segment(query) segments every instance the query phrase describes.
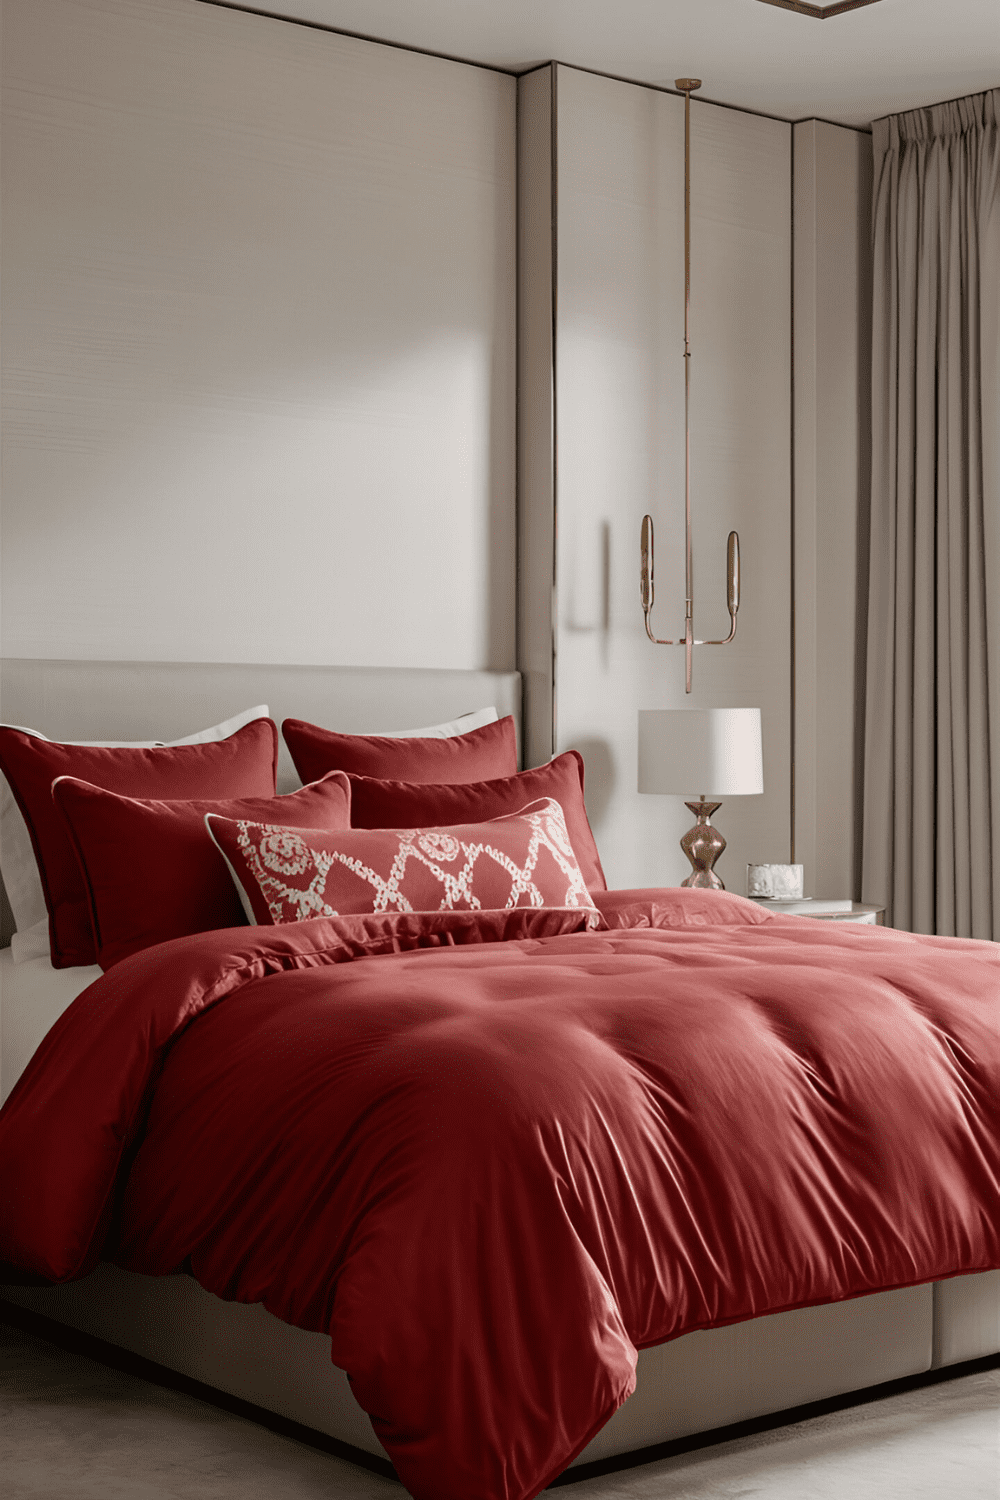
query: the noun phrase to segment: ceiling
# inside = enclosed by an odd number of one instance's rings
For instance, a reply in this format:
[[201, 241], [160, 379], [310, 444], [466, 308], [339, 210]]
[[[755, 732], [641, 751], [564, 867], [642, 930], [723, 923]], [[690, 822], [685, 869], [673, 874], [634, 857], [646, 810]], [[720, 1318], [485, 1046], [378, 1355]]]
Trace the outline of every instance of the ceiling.
[[696, 76], [705, 80], [700, 97], [793, 120], [815, 117], [851, 126], [866, 126], [880, 116], [1000, 86], [1000, 0], [885, 0], [834, 16], [815, 18], [757, 0], [494, 0], [235, 0], [237, 7], [314, 23], [338, 30], [516, 72], [553, 60], [645, 83], [672, 87], [675, 77]]

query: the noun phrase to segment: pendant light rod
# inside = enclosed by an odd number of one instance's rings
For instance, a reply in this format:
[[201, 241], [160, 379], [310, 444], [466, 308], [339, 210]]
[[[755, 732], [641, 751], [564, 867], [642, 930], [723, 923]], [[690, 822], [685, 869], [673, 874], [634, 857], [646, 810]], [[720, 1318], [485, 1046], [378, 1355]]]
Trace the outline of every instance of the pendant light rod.
[[654, 600], [654, 537], [652, 517], [647, 513], [642, 522], [640, 591], [644, 612], [646, 634], [654, 644], [683, 645], [685, 649], [685, 692], [691, 693], [694, 645], [727, 645], [735, 638], [740, 594], [740, 558], [738, 534], [734, 531], [729, 534], [727, 549], [727, 599], [731, 630], [726, 638], [712, 641], [697, 640], [694, 636], [693, 613], [694, 580], [691, 499], [690, 387], [691, 346], [690, 339], [690, 178], [690, 94], [701, 86], [701, 79], [675, 79], [675, 86], [685, 96], [684, 171], [684, 253], [685, 257], [684, 346], [685, 390], [684, 403], [685, 453], [685, 617], [683, 638], [676, 640], [658, 640], [653, 633], [649, 618]]
[[676, 87], [685, 93], [685, 130], [684, 143], [685, 157], [684, 234], [685, 267], [684, 341], [685, 407], [685, 691], [690, 694], [693, 662], [693, 560], [691, 506], [690, 399], [690, 375], [691, 359], [690, 336], [690, 114], [691, 92], [701, 86], [701, 79], [680, 79], [675, 81]]

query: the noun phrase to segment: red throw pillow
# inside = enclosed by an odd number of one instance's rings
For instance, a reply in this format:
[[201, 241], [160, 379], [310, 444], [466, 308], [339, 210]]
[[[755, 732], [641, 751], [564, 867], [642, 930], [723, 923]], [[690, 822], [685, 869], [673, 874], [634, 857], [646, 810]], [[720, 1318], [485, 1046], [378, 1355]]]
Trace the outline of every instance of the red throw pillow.
[[125, 796], [171, 800], [198, 798], [215, 800], [248, 797], [270, 798], [274, 796], [278, 741], [276, 726], [269, 718], [256, 719], [224, 740], [201, 744], [148, 748], [73, 745], [50, 741], [7, 727], [0, 727], [0, 765], [27, 825], [38, 866], [49, 916], [52, 964], [56, 968], [96, 963], [87, 893], [65, 823], [51, 796], [51, 785], [60, 776], [71, 776]]
[[735, 893], [703, 888], [673, 887], [622, 889], [593, 893], [593, 899], [609, 929], [651, 928], [655, 929], [728, 925], [758, 925], [771, 922], [777, 914], [764, 910], [762, 906]]
[[600, 921], [569, 842], [562, 810], [555, 800], [543, 797], [513, 814], [483, 823], [434, 828], [325, 831], [207, 815], [204, 822], [227, 860], [249, 914], [258, 924], [271, 925], [341, 915], [388, 912], [427, 912], [551, 907], [593, 910], [593, 926]]
[[351, 775], [353, 827], [366, 828], [428, 826], [484, 821], [514, 812], [526, 803], [542, 797], [552, 797], [562, 807], [570, 840], [589, 890], [604, 890], [607, 885], [587, 816], [584, 798], [584, 763], [578, 751], [566, 751], [544, 765], [503, 778], [456, 785], [416, 785], [406, 782], [372, 779]]
[[463, 734], [442, 738], [405, 738], [342, 734], [301, 721], [285, 719], [281, 731], [302, 782], [315, 781], [335, 768], [353, 774], [385, 779], [402, 779], [415, 783], [462, 783], [506, 776], [517, 771], [516, 731], [513, 718], [509, 716]]
[[286, 796], [229, 800], [143, 800], [124, 797], [69, 777], [55, 781], [51, 793], [65, 819], [87, 889], [98, 964], [105, 970], [131, 953], [163, 941], [206, 930], [244, 925], [244, 911], [225, 863], [205, 828], [205, 813], [252, 819], [275, 817], [291, 828], [345, 829], [350, 827], [350, 792], [347, 777], [338, 772]]

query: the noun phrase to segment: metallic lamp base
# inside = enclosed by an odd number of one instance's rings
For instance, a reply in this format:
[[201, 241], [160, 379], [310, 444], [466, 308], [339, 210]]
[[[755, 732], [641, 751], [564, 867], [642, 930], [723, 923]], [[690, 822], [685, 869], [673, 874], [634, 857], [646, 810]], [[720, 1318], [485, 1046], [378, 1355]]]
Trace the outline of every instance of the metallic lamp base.
[[724, 882], [714, 873], [713, 866], [726, 847], [726, 841], [710, 821], [711, 815], [717, 811], [722, 802], [701, 801], [684, 803], [696, 817], [696, 824], [681, 838], [680, 843], [692, 866], [692, 874], [682, 882], [682, 887], [724, 890]]

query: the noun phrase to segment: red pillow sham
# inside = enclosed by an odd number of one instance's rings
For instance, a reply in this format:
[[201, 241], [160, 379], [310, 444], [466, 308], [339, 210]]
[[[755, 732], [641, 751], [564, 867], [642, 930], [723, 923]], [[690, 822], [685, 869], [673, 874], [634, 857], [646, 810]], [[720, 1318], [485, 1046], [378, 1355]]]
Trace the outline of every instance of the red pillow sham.
[[578, 751], [566, 751], [546, 764], [504, 778], [452, 785], [422, 785], [350, 775], [352, 798], [352, 826], [359, 828], [433, 827], [441, 825], [487, 821], [516, 811], [526, 803], [546, 796], [558, 801], [563, 811], [569, 837], [588, 890], [605, 890], [607, 885], [587, 816], [584, 798], [584, 763]]
[[282, 722], [282, 734], [302, 782], [314, 781], [334, 769], [375, 778], [400, 779], [416, 783], [461, 783], [506, 776], [517, 772], [516, 732], [513, 718], [508, 716], [463, 734], [444, 738], [405, 738], [342, 734], [291, 718]]
[[253, 721], [222, 741], [190, 745], [148, 748], [74, 745], [45, 740], [10, 727], [0, 727], [0, 765], [23, 816], [31, 838], [49, 914], [50, 944], [53, 967], [59, 968], [96, 963], [87, 893], [65, 823], [50, 794], [53, 781], [62, 776], [71, 776], [124, 796], [168, 800], [191, 799], [274, 798], [278, 745], [274, 721], [264, 718]]
[[593, 893], [593, 899], [609, 929], [700, 927], [726, 925], [759, 925], [772, 922], [776, 914], [763, 909], [761, 905], [734, 893], [703, 888], [670, 887], [621, 889]]
[[73, 778], [60, 778], [53, 784], [52, 795], [66, 822], [87, 891], [98, 964], [105, 970], [131, 953], [163, 941], [206, 930], [244, 925], [244, 911], [226, 865], [205, 829], [205, 813], [217, 813], [233, 818], [278, 818], [290, 828], [350, 828], [350, 790], [346, 776], [338, 772], [285, 796], [231, 800], [142, 800], [124, 797]]
[[540, 798], [517, 812], [488, 822], [450, 827], [330, 831], [303, 829], [208, 814], [204, 821], [227, 861], [248, 913], [260, 925], [275, 925], [321, 917], [371, 913], [506, 910], [522, 907], [588, 909], [596, 926], [600, 921], [569, 842], [562, 810], [554, 799]]

